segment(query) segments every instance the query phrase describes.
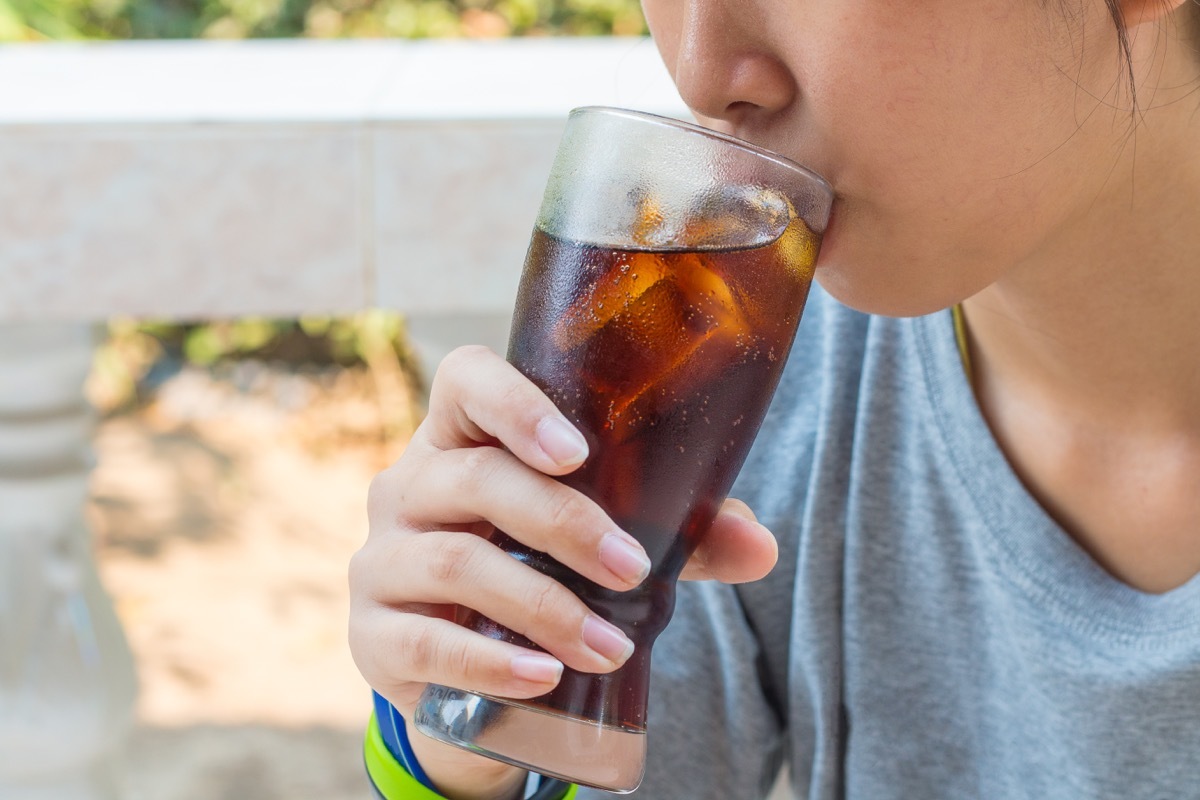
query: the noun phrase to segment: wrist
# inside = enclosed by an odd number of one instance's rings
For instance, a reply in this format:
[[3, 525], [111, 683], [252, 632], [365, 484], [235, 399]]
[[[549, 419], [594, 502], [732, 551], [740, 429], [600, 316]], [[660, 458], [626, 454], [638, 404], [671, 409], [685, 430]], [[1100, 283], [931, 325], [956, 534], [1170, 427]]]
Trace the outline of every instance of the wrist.
[[519, 768], [477, 755], [432, 739], [410, 728], [409, 738], [414, 754], [428, 777], [438, 791], [450, 800], [520, 800], [524, 795], [527, 772]]

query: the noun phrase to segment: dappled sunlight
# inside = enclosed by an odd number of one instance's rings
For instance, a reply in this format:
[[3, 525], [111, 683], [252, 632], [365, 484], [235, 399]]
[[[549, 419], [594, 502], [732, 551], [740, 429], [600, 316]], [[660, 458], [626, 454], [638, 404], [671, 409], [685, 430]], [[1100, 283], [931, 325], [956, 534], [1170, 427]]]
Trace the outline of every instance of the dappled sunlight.
[[134, 650], [141, 684], [128, 778], [133, 798], [281, 797], [301, 785], [303, 797], [367, 798], [358, 739], [370, 711], [368, 691], [352, 662], [346, 644], [346, 563], [366, 535], [365, 492], [371, 476], [403, 450], [415, 409], [383, 407], [376, 378], [366, 366], [299, 368], [250, 361], [210, 368], [186, 367], [158, 387], [149, 401], [103, 419], [94, 440], [98, 460], [89, 512], [100, 570]]

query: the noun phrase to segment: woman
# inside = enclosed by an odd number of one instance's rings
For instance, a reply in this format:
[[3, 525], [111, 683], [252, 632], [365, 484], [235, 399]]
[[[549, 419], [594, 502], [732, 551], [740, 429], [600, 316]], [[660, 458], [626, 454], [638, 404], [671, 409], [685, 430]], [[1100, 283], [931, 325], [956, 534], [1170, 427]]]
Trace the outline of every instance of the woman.
[[[1194, 91], [1200, 79], [1200, 10], [1186, 0], [997, 0], [895, 4], [872, 0], [645, 0], [647, 22], [680, 91], [701, 122], [796, 158], [829, 178], [838, 195], [797, 346], [752, 456], [726, 506], [685, 573], [676, 617], [655, 646], [649, 765], [639, 796], [654, 798], [757, 798], [783, 761], [790, 765], [797, 796], [812, 798], [1153, 798], [1200, 797], [1200, 323], [1200, 130]], [[480, 537], [494, 523], [602, 585], [628, 589], [644, 576], [644, 557], [594, 504], [549, 480], [579, 466], [587, 448], [540, 392], [494, 354], [469, 347], [446, 360], [434, 381], [429, 415], [401, 460], [377, 478], [371, 493], [371, 536], [351, 566], [351, 647], [366, 680], [406, 718], [429, 680], [515, 698], [543, 694], [562, 668], [608, 672], [628, 657], [629, 644], [562, 587], [508, 559]], [[505, 800], [523, 796], [523, 773], [413, 735], [411, 757], [442, 797]], [[458, 602], [523, 632], [554, 656], [538, 655], [470, 634], [446, 620]]]

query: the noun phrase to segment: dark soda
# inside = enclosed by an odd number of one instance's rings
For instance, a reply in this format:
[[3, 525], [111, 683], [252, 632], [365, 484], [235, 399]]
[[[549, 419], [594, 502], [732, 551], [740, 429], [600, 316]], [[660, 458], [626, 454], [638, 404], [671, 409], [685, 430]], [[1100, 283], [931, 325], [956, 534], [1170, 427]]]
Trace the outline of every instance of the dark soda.
[[[561, 480], [596, 501], [617, 523], [641, 542], [651, 559], [652, 571], [641, 587], [617, 593], [597, 585], [498, 530], [491, 540], [507, 552], [561, 582], [604, 618], [621, 628], [637, 646], [632, 658], [618, 670], [602, 675], [566, 671], [554, 691], [524, 704], [632, 731], [644, 731], [651, 645], [671, 617], [677, 577], [726, 496], [750, 448], [786, 361], [809, 287], [820, 238], [794, 217], [780, 236], [763, 245], [733, 250], [689, 251], [604, 248], [558, 239], [537, 229], [529, 249], [508, 354], [509, 360], [540, 387], [588, 439], [591, 456], [581, 468]], [[474, 612], [465, 612], [463, 623], [484, 634], [537, 650], [534, 643]]]

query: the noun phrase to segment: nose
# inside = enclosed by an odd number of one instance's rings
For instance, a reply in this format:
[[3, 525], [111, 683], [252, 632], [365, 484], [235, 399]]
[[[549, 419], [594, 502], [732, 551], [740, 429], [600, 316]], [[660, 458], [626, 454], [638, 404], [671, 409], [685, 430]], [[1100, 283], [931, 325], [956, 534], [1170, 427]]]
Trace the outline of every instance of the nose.
[[798, 86], [786, 64], [773, 52], [767, 37], [767, 25], [758, 18], [761, 13], [758, 2], [744, 0], [684, 0], [673, 64], [668, 54], [667, 66], [671, 69], [681, 98], [703, 121], [722, 122], [735, 130], [783, 110], [794, 102], [798, 94]]

